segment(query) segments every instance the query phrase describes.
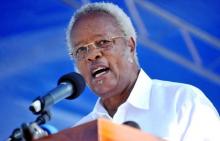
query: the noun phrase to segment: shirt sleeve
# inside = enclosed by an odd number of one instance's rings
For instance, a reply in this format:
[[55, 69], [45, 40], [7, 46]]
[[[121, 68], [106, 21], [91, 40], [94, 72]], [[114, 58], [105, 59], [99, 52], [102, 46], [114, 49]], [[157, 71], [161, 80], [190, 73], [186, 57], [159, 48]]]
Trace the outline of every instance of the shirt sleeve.
[[219, 135], [220, 127], [220, 120], [219, 115], [217, 111], [213, 105], [209, 100], [203, 93], [202, 91], [197, 88], [192, 86], [189, 86], [183, 91], [185, 99], [180, 109], [180, 114], [179, 125], [182, 130], [182, 140], [185, 141], [190, 141], [194, 140], [201, 141], [219, 141], [220, 139], [220, 133]]

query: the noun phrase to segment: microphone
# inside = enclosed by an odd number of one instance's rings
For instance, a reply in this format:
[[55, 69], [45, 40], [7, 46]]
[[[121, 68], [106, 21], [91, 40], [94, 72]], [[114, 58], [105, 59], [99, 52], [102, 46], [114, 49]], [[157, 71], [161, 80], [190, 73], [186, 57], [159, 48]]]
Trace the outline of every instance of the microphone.
[[67, 99], [74, 99], [78, 97], [83, 91], [85, 87], [85, 81], [83, 77], [79, 74], [74, 72], [72, 72], [62, 76], [58, 81], [58, 86], [50, 91], [44, 96], [42, 97], [38, 97], [34, 100], [29, 108], [34, 114], [40, 114], [48, 109], [48, 108], [62, 100], [66, 98]]
[[138, 129], [142, 129], [140, 127], [136, 122], [132, 121], [126, 121], [121, 124], [125, 125]]

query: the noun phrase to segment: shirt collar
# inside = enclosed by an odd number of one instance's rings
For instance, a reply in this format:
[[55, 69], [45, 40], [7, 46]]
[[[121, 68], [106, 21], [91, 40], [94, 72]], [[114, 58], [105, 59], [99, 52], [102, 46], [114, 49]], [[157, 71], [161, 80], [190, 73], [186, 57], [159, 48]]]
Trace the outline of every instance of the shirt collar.
[[[146, 73], [145, 73], [142, 68], [140, 71], [137, 79], [133, 89], [132, 90], [128, 99], [126, 102], [127, 103], [129, 103], [135, 107], [143, 109], [149, 109], [149, 103], [150, 93], [151, 89], [152, 81]], [[93, 112], [94, 113], [107, 113], [106, 109], [104, 108], [100, 98], [99, 97], [94, 107]]]
[[94, 116], [94, 119], [102, 117], [105, 118], [112, 119], [105, 108], [104, 107], [101, 101], [101, 99], [99, 96], [98, 100], [97, 100], [92, 112], [93, 113], [92, 116]]
[[127, 102], [131, 104], [135, 107], [143, 109], [149, 109], [149, 105], [150, 95], [152, 85], [152, 81], [149, 77], [143, 70], [144, 69], [141, 69], [135, 84], [133, 89], [132, 90], [128, 99]]

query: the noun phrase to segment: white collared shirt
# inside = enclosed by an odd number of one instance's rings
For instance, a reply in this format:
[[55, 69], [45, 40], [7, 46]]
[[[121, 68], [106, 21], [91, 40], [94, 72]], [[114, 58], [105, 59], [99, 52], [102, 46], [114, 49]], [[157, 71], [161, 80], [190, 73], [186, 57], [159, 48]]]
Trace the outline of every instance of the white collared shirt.
[[100, 99], [98, 99], [94, 108], [93, 111], [79, 121], [76, 125], [78, 125], [101, 117], [106, 118], [120, 124], [126, 121], [134, 121], [139, 124], [142, 130], [165, 139], [172, 141], [220, 141], [220, 121], [219, 115], [217, 111], [212, 104], [204, 94], [197, 88], [193, 86], [181, 83], [177, 83], [165, 81], [157, 80], [151, 80], [143, 70], [141, 70], [138, 76], [138, 78], [132, 91], [131, 92], [129, 97], [126, 102], [121, 105], [113, 117], [110, 116], [101, 103]]

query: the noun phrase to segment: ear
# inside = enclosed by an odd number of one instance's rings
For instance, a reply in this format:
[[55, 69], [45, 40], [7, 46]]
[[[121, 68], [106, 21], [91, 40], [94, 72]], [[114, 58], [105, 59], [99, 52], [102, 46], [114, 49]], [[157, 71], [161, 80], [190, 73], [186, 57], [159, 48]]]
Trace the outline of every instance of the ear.
[[128, 42], [128, 46], [130, 47], [130, 51], [133, 53], [134, 53], [136, 46], [136, 44], [133, 37], [129, 37]]

